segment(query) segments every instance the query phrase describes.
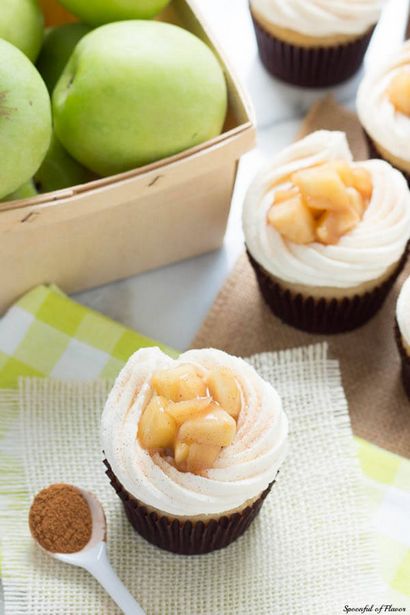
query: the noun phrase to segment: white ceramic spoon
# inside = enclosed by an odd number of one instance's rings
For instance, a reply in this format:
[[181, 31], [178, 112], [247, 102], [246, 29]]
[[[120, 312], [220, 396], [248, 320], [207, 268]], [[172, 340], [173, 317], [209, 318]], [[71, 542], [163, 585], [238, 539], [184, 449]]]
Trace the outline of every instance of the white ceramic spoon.
[[111, 565], [108, 558], [106, 544], [106, 521], [103, 508], [97, 497], [90, 492], [80, 489], [79, 490], [86, 500], [91, 510], [92, 522], [92, 532], [90, 540], [84, 548], [79, 552], [67, 554], [61, 553], [54, 553], [46, 550], [47, 553], [59, 561], [83, 568], [93, 575], [123, 612], [126, 615], [145, 615], [145, 613], [118, 577]]

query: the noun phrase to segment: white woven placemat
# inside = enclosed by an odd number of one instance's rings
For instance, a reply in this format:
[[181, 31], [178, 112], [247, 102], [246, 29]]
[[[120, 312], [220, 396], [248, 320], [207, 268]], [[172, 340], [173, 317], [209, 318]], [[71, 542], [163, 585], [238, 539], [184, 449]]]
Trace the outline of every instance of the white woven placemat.
[[[30, 500], [39, 489], [51, 483], [61, 481], [73, 483], [97, 493], [104, 505], [108, 517], [110, 557], [120, 576], [150, 615], [226, 615], [230, 614], [281, 615], [336, 615], [343, 612], [344, 606], [377, 601], [378, 583], [372, 537], [368, 532], [369, 524], [368, 507], [355, 455], [345, 398], [341, 387], [338, 363], [327, 358], [327, 345], [317, 345], [302, 349], [257, 355], [249, 360], [265, 378], [270, 379], [282, 396], [290, 421], [290, 454], [258, 518], [244, 536], [227, 549], [204, 556], [191, 557], [170, 555], [147, 543], [133, 531], [127, 522], [120, 503], [104, 475], [99, 439], [99, 418], [109, 387], [107, 382], [65, 383], [40, 379], [22, 379], [18, 393], [0, 391], [0, 415], [5, 422], [20, 407], [19, 421], [0, 455], [6, 470], [0, 478], [0, 488], [14, 486], [21, 495], [20, 505], [13, 511], [5, 509], [0, 511], [6, 615], [105, 615], [117, 613], [116, 607], [87, 573], [52, 560], [32, 545], [27, 526], [27, 513]], [[7, 457], [21, 459], [21, 472], [17, 471], [15, 462], [7, 464]]]

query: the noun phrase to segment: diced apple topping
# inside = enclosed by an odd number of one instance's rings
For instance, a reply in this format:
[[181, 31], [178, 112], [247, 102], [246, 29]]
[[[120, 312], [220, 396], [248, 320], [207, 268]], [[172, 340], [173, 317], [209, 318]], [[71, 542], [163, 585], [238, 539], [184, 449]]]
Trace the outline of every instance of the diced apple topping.
[[313, 209], [326, 210], [344, 210], [348, 205], [348, 199], [346, 193], [345, 187], [337, 171], [326, 165], [319, 166], [321, 167], [303, 170], [292, 175], [292, 181], [299, 189], [308, 206]]
[[353, 186], [353, 169], [348, 161], [342, 160], [334, 160], [327, 163], [330, 168], [335, 170], [339, 176], [341, 180], [345, 186]]
[[203, 412], [209, 408], [212, 402], [212, 397], [203, 397], [179, 402], [174, 402], [170, 401], [167, 406], [167, 411], [174, 419], [177, 423], [179, 425], [196, 414]]
[[268, 215], [268, 222], [280, 233], [289, 240], [295, 243], [302, 244], [310, 243], [315, 240], [315, 220], [313, 215], [309, 208], [304, 204], [300, 195], [299, 195], [270, 208]]
[[232, 442], [236, 432], [236, 422], [228, 413], [216, 404], [214, 404], [211, 411], [197, 415], [185, 421], [179, 429], [178, 436], [180, 440], [189, 444], [195, 442], [202, 444], [224, 447], [229, 446]]
[[344, 160], [334, 160], [293, 173], [291, 177], [291, 186], [285, 190], [277, 190], [274, 194], [274, 202], [267, 215], [267, 220], [285, 239], [298, 244], [306, 244], [316, 241], [329, 245], [337, 243], [343, 235], [352, 230], [360, 221], [369, 203], [373, 190], [371, 174], [365, 168], [356, 166]]
[[363, 215], [366, 208], [365, 202], [359, 191], [354, 188], [350, 187], [346, 189], [349, 200], [350, 208], [358, 214], [358, 219], [356, 223], [360, 220]]
[[155, 372], [152, 378], [152, 387], [157, 394], [165, 397], [175, 402], [206, 396], [206, 386], [204, 381], [198, 374], [193, 365], [185, 364], [174, 368], [166, 369]]
[[390, 101], [398, 112], [410, 117], [410, 71], [407, 69], [402, 69], [390, 82], [388, 90], [388, 94]]
[[232, 371], [226, 368], [216, 368], [210, 372], [207, 378], [207, 383], [209, 391], [214, 400], [220, 404], [224, 410], [228, 412], [232, 417], [237, 418], [241, 409], [242, 402], [241, 397], [241, 392], [236, 379]]
[[360, 215], [353, 209], [352, 209], [341, 212], [329, 211], [325, 212], [319, 220], [317, 228], [317, 235], [320, 242], [327, 245], [331, 245], [337, 243], [342, 236], [354, 228], [360, 220]]
[[366, 202], [366, 207], [371, 198], [373, 190], [372, 180], [370, 172], [363, 168], [354, 169], [354, 178], [353, 187], [360, 193], [362, 197]]
[[217, 458], [221, 451], [221, 447], [194, 443], [188, 445], [188, 454], [185, 462], [186, 471], [195, 473], [199, 473], [213, 466]]
[[168, 458], [173, 454], [174, 463], [179, 470], [199, 473], [213, 466], [221, 450], [232, 443], [236, 433], [236, 420], [242, 408], [242, 398], [240, 386], [234, 374], [230, 369], [219, 367], [211, 370], [203, 377], [192, 365], [184, 364], [177, 367], [158, 371], [153, 374], [151, 381], [153, 396], [147, 405], [140, 419], [137, 436], [142, 446], [150, 451], [162, 453]]
[[177, 425], [174, 419], [166, 411], [167, 401], [164, 397], [154, 396], [145, 409], [139, 422], [138, 431], [138, 437], [143, 447], [149, 449], [168, 448], [172, 447], [177, 434]]
[[187, 459], [189, 453], [190, 447], [187, 443], [183, 442], [178, 442], [178, 440], [175, 444], [174, 455], [174, 459], [177, 466], [182, 466]]
[[295, 186], [287, 190], [277, 190], [275, 193], [275, 204], [279, 204], [285, 201], [287, 201], [291, 199], [296, 196], [298, 196], [299, 192], [298, 188]]
[[370, 173], [365, 168], [349, 166], [351, 165], [346, 161], [337, 160], [326, 163], [337, 172], [345, 187], [348, 188], [355, 188], [361, 195], [365, 199], [370, 199], [373, 189], [371, 177]]

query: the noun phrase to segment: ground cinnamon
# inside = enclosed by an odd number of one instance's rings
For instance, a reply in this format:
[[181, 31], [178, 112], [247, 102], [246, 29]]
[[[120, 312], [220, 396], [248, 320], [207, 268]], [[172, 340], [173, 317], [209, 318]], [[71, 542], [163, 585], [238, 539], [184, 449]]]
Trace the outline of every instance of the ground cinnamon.
[[91, 512], [88, 504], [78, 488], [67, 484], [54, 484], [39, 492], [32, 503], [29, 514], [29, 524], [32, 535], [42, 547], [51, 552], [62, 553], [72, 553], [80, 551], [88, 542], [91, 536], [92, 524]]

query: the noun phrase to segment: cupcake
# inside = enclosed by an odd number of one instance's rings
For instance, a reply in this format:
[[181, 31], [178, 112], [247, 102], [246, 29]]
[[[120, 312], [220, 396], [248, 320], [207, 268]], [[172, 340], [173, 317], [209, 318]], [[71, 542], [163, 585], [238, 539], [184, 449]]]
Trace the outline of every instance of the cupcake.
[[274, 158], [268, 168], [257, 175], [249, 189], [244, 203], [243, 224], [247, 250], [263, 296], [273, 312], [286, 323], [308, 332], [335, 333], [351, 330], [365, 323], [377, 312], [405, 262], [410, 231], [410, 193], [403, 175], [383, 160], [353, 161], [344, 132], [317, 131], [287, 148]]
[[397, 343], [401, 358], [401, 367], [402, 381], [408, 398], [410, 399], [410, 278], [409, 276], [401, 289], [396, 306], [396, 325], [395, 330]]
[[190, 350], [174, 361], [157, 348], [146, 348], [134, 353], [118, 376], [102, 415], [102, 443], [106, 458], [107, 473], [112, 485], [122, 501], [128, 518], [135, 530], [150, 542], [164, 549], [181, 554], [201, 554], [225, 547], [243, 534], [258, 513], [273, 484], [287, 449], [288, 424], [280, 399], [273, 387], [261, 378], [251, 366], [241, 359], [214, 349]]
[[368, 139], [371, 150], [371, 155], [386, 160], [403, 173], [410, 185], [410, 41], [408, 41], [385, 63], [366, 75], [359, 88], [357, 99], [357, 109], [360, 120]]
[[256, 34], [260, 57], [267, 70], [274, 76], [290, 84], [308, 87], [326, 87], [335, 85], [352, 77], [361, 64], [376, 24], [380, 16], [384, 0], [250, 0], [250, 8]]

